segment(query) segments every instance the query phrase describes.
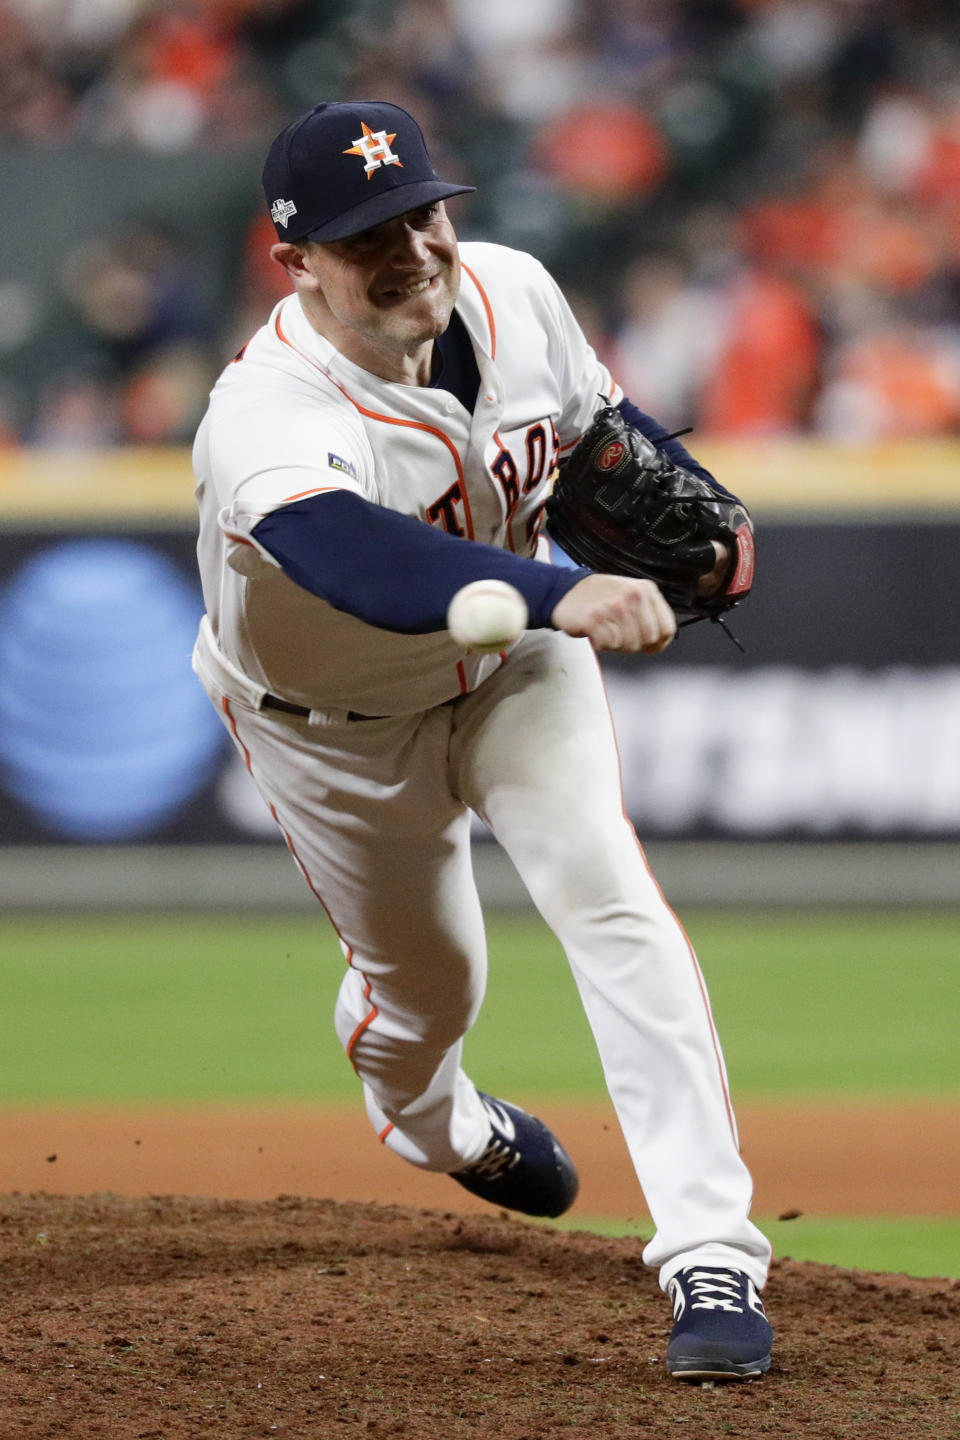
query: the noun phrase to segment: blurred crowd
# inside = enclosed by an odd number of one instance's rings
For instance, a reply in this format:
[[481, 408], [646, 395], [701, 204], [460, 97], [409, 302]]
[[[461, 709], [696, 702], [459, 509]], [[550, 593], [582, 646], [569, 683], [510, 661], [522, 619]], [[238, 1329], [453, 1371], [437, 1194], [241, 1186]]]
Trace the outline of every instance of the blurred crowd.
[[[532, 250], [557, 274], [595, 346], [635, 402], [672, 426], [738, 437], [814, 434], [838, 443], [948, 434], [960, 429], [960, 5], [907, 0], [475, 0], [6, 0], [0, 6], [0, 148], [29, 150], [42, 184], [44, 159], [64, 146], [77, 155], [112, 146], [141, 151], [143, 163], [188, 152], [261, 154], [281, 125], [322, 98], [376, 97], [404, 105], [424, 123], [439, 172], [480, 187], [453, 211], [461, 237], [495, 240]], [[152, 218], [67, 249], [57, 279], [56, 334], [43, 353], [58, 356], [25, 386], [38, 333], [21, 285], [0, 275], [0, 438], [7, 443], [78, 446], [188, 443], [215, 375], [287, 288], [282, 272], [268, 258], [273, 229], [253, 195], [215, 294], [199, 285], [190, 231]]]

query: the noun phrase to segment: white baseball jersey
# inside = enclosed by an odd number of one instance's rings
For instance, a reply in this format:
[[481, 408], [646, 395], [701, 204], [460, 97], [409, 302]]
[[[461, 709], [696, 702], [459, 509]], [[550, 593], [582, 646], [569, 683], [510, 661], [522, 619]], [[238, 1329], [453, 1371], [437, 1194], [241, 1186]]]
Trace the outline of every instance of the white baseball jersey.
[[218, 380], [193, 451], [200, 519], [199, 558], [207, 615], [224, 657], [260, 686], [295, 703], [318, 709], [342, 707], [373, 715], [416, 712], [471, 689], [500, 665], [499, 656], [465, 656], [445, 632], [409, 636], [385, 631], [337, 610], [291, 581], [250, 535], [270, 511], [330, 488], [339, 488], [467, 538], [483, 541], [529, 556], [536, 553], [543, 504], [556, 458], [585, 430], [603, 394], [617, 404], [622, 395], [586, 340], [555, 282], [533, 257], [497, 245], [473, 242], [460, 245], [463, 276], [457, 308], [475, 349], [481, 384], [473, 415], [447, 391], [383, 381], [346, 359], [311, 327], [295, 294], [284, 300]]

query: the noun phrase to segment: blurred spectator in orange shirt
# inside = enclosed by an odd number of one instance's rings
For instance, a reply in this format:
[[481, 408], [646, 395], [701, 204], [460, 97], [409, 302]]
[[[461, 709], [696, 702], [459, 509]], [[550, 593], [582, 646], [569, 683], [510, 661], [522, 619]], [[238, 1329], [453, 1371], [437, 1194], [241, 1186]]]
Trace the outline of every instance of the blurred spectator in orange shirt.
[[753, 268], [740, 272], [727, 293], [727, 338], [720, 347], [714, 367], [701, 392], [698, 426], [709, 432], [726, 435], [761, 436], [793, 433], [805, 428], [814, 393], [821, 342], [815, 318], [801, 288], [787, 278]]
[[835, 441], [855, 443], [943, 434], [955, 429], [960, 421], [960, 345], [911, 326], [892, 327], [859, 337], [841, 348], [832, 359], [830, 373], [815, 411], [816, 427], [821, 436]]
[[602, 203], [624, 201], [646, 194], [662, 180], [670, 167], [666, 143], [651, 119], [638, 108], [616, 100], [578, 104], [544, 122], [535, 133], [531, 148], [532, 158], [539, 169], [552, 177], [561, 188], [574, 196]]

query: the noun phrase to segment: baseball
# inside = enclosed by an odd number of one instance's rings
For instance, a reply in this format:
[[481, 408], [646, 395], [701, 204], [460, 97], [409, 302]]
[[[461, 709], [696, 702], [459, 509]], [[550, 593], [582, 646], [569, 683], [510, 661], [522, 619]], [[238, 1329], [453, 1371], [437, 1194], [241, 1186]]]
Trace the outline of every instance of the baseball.
[[492, 653], [503, 649], [517, 639], [527, 625], [528, 607], [521, 593], [512, 585], [496, 579], [486, 579], [473, 582], [461, 588], [453, 597], [447, 610], [447, 623], [450, 634], [457, 644], [474, 653]]

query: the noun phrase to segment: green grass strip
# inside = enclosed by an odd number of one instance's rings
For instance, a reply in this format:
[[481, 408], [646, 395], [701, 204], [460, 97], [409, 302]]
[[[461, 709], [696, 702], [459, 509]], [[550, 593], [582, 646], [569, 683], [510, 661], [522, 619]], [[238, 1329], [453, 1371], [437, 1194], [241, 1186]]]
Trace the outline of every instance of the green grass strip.
[[[811, 1261], [842, 1268], [931, 1277], [960, 1278], [960, 1214], [955, 1218], [927, 1217], [804, 1217], [786, 1223], [767, 1217], [755, 1217], [757, 1225], [770, 1237], [776, 1258]], [[652, 1235], [652, 1222], [574, 1217], [548, 1222], [564, 1230], [583, 1230], [611, 1236], [634, 1235], [645, 1240]]]
[[[7, 1103], [340, 1099], [357, 1094], [357, 1082], [332, 1033], [332, 1007], [344, 966], [339, 946], [324, 917], [117, 915], [82, 915], [0, 919], [0, 1005], [6, 1037], [0, 1049], [0, 1092]], [[960, 1011], [960, 912], [691, 914], [683, 918], [701, 957], [737, 1100], [827, 1096], [960, 1095], [956, 1016]], [[466, 1064], [483, 1088], [507, 1095], [563, 1100], [598, 1098], [605, 1093], [596, 1051], [568, 968], [555, 938], [536, 917], [492, 915], [489, 922], [490, 976], [486, 1006], [466, 1048]]]

